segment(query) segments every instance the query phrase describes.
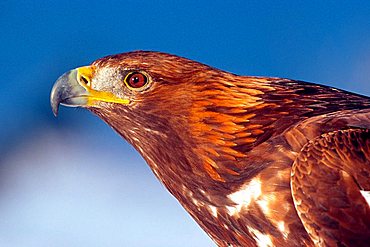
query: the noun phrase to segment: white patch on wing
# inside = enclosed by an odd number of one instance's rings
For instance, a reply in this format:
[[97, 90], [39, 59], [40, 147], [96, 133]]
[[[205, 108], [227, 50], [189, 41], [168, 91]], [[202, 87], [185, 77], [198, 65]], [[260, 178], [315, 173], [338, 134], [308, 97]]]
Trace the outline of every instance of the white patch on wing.
[[259, 205], [262, 210], [264, 214], [268, 215], [270, 213], [270, 209], [269, 209], [268, 205], [270, 201], [270, 198], [266, 196], [263, 196], [262, 198], [256, 201], [258, 205]]
[[237, 212], [237, 208], [233, 206], [226, 206], [226, 207], [228, 211], [230, 216], [231, 215], [232, 216], [233, 215]]
[[192, 198], [192, 201], [195, 206], [199, 207], [199, 201], [194, 198]]
[[253, 235], [256, 242], [259, 247], [269, 247], [273, 246], [270, 236], [268, 234], [264, 234], [259, 231], [256, 229], [252, 227], [247, 226], [248, 229], [251, 234]]
[[282, 233], [285, 240], [286, 240], [289, 232], [289, 230], [285, 228], [285, 223], [284, 221], [280, 221], [277, 223], [277, 227], [281, 233]]
[[370, 191], [366, 191], [360, 190], [360, 191], [362, 195], [365, 199], [369, 206], [370, 206]]
[[240, 212], [240, 211], [243, 207], [247, 208], [251, 202], [253, 200], [257, 199], [261, 194], [261, 182], [259, 178], [253, 178], [249, 183], [242, 186], [240, 190], [228, 195], [228, 198], [232, 200], [236, 205], [234, 206], [227, 206], [230, 215], [234, 215], [236, 213]]
[[215, 206], [209, 205], [209, 207], [213, 216], [217, 218], [218, 217], [217, 212], [217, 208]]

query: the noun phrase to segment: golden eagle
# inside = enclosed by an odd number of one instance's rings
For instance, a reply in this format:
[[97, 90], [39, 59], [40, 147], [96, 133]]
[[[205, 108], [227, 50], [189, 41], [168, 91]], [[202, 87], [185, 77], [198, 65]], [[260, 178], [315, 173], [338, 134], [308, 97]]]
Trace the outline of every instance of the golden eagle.
[[59, 78], [52, 89], [51, 102], [53, 112], [57, 115], [59, 104], [85, 108], [97, 115], [129, 142], [142, 155], [157, 177], [216, 243], [220, 246], [370, 246], [370, 209], [369, 205], [370, 175], [370, 98], [331, 87], [289, 79], [235, 75], [185, 58], [158, 52], [136, 51], [101, 58], [90, 65], [69, 71]]

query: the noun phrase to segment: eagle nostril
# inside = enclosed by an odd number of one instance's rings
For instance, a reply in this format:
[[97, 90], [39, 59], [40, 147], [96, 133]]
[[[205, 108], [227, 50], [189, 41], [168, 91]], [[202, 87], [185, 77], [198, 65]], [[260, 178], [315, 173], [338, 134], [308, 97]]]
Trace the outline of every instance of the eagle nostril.
[[81, 82], [88, 86], [90, 86], [90, 81], [85, 77], [81, 75], [79, 79], [80, 81]]

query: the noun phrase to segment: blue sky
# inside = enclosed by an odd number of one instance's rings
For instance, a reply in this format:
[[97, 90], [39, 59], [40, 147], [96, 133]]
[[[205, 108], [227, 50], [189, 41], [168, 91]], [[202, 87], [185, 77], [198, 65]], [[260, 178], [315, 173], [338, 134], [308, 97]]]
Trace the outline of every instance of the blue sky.
[[49, 95], [53, 82], [64, 72], [72, 68], [88, 64], [102, 56], [138, 49], [163, 51], [181, 55], [238, 74], [276, 76], [321, 83], [370, 96], [370, 2], [362, 1], [265, 1], [31, 1], [5, 1], [0, 2], [1, 91], [0, 124], [0, 172], [2, 184], [0, 191], [0, 246], [9, 246], [76, 246], [86, 245], [93, 246], [213, 246], [208, 238], [176, 202], [154, 178], [144, 162], [134, 150], [101, 121], [84, 110], [62, 108], [58, 120], [53, 117], [49, 104]]

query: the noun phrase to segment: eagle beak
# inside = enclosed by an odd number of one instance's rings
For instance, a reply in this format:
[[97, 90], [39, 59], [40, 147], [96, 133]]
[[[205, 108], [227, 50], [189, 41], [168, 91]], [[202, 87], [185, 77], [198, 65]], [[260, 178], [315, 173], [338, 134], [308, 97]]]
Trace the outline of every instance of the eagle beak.
[[83, 67], [81, 68], [77, 68], [67, 72], [60, 76], [53, 86], [50, 99], [52, 110], [55, 116], [57, 116], [59, 107], [60, 104], [71, 107], [81, 107], [86, 106], [88, 99], [89, 93], [87, 87], [91, 77], [86, 76], [93, 73], [86, 73], [86, 75], [81, 73], [83, 71], [80, 69], [84, 68], [84, 71], [91, 71], [91, 69], [87, 69], [90, 67]]
[[50, 99], [52, 110], [55, 116], [57, 116], [59, 107], [60, 104], [65, 106], [72, 107], [99, 107], [99, 102], [108, 102], [124, 104], [129, 104], [129, 100], [125, 99], [119, 98], [112, 93], [108, 92], [98, 91], [91, 88], [91, 82], [95, 72], [95, 66], [85, 66], [68, 71], [58, 78], [53, 87], [51, 93]]

